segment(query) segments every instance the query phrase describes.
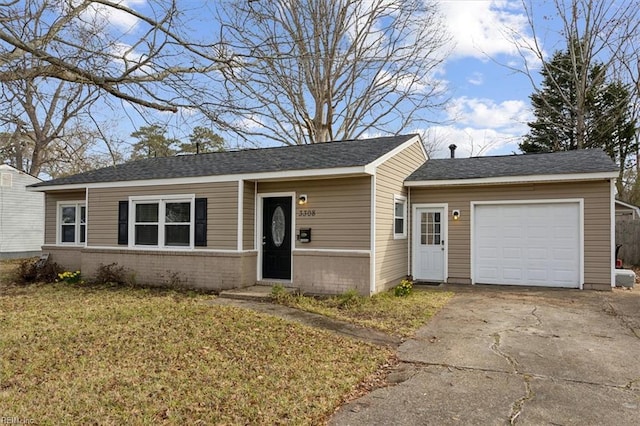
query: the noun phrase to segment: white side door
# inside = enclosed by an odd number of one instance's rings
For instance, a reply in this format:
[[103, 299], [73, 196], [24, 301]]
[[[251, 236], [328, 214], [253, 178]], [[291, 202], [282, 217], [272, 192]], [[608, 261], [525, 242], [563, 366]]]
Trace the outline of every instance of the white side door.
[[428, 281], [441, 282], [445, 280], [446, 242], [446, 216], [444, 207], [416, 207], [413, 222], [413, 275], [414, 279]]

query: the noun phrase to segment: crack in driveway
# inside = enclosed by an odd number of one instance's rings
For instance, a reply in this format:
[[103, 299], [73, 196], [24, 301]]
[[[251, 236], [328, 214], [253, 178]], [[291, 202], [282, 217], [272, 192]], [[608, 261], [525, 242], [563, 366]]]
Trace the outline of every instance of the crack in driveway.
[[637, 424], [640, 392], [640, 366], [629, 361], [638, 348], [640, 332], [640, 295], [630, 294], [573, 293], [535, 290], [537, 294], [505, 293], [497, 302], [494, 292], [477, 292], [459, 295], [414, 337], [402, 343], [397, 355], [401, 365], [392, 386], [363, 401], [367, 406], [355, 414], [347, 409], [335, 416], [333, 424], [369, 425], [378, 423], [410, 425], [417, 424], [451, 424], [465, 418], [468, 424], [615, 424]]
[[[551, 376], [547, 375], [528, 372], [508, 372], [503, 370], [468, 366], [452, 365], [454, 364], [403, 360], [401, 358], [400, 363], [414, 366], [417, 369], [427, 367], [438, 367], [448, 369], [449, 371], [454, 370], [460, 371], [492, 373], [501, 374], [514, 375], [530, 381], [530, 379], [547, 380], [558, 383], [581, 384], [621, 390], [630, 390], [635, 383], [640, 383], [640, 378], [634, 379], [624, 384], [619, 385], [615, 384], [598, 382]], [[394, 384], [398, 384], [409, 379], [416, 375], [413, 374], [405, 380], [394, 382]]]
[[[518, 368], [519, 364], [512, 356], [501, 350], [500, 346], [501, 342], [501, 332], [496, 332], [492, 336], [494, 340], [490, 347], [492, 351], [507, 361], [513, 370], [513, 375], [520, 376], [523, 378], [525, 389], [524, 395], [516, 400], [512, 403], [510, 413], [508, 418], [509, 424], [514, 425], [521, 413], [524, 406], [525, 402], [533, 398], [534, 395], [531, 389], [529, 376], [521, 374]], [[531, 314], [541, 323], [539, 318], [535, 315], [534, 316], [535, 310]], [[504, 330], [503, 332], [510, 330]]]
[[606, 302], [609, 309], [604, 309], [604, 311], [612, 315], [618, 319], [622, 325], [630, 331], [636, 338], [640, 339], [640, 332], [636, 330], [636, 329], [624, 315], [619, 312], [611, 302], [607, 300]]

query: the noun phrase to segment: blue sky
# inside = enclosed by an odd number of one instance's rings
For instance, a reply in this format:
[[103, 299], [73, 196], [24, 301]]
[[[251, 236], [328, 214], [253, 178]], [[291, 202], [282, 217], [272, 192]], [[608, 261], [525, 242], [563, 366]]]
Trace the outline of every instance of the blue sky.
[[[530, 44], [533, 40], [521, 0], [438, 0], [454, 44], [451, 55], [440, 70], [437, 77], [448, 89], [450, 100], [448, 107], [435, 118], [442, 123], [433, 125], [427, 129], [407, 129], [407, 133], [415, 131], [426, 131], [429, 138], [437, 141], [439, 148], [433, 153], [435, 158], [447, 156], [449, 152], [447, 146], [453, 142], [458, 146], [457, 155], [463, 157], [474, 155], [497, 155], [518, 152], [518, 143], [527, 130], [526, 122], [532, 120], [529, 97], [533, 90], [531, 82], [525, 75], [513, 69], [524, 69], [524, 61], [515, 44]], [[170, 135], [185, 140], [191, 129], [189, 122], [192, 118], [189, 112], [175, 115], [163, 113], [145, 112], [146, 119], [150, 122], [167, 122]], [[112, 133], [117, 134], [123, 141], [134, 142], [128, 135], [137, 127], [145, 124], [136, 113], [125, 108], [122, 117], [118, 118]], [[546, 27], [556, 24], [552, 19], [539, 19], [537, 32], [545, 37], [538, 40], [547, 54], [562, 47]], [[548, 2], [535, 0], [535, 20], [545, 14], [552, 16]], [[189, 22], [196, 31], [211, 31], [211, 25], [199, 16]], [[178, 3], [191, 13], [199, 8], [200, 2], [182, 1]], [[144, 0], [130, 0], [124, 2], [135, 9], [145, 10]], [[536, 58], [529, 55], [528, 62], [536, 74], [538, 69]], [[118, 23], [118, 16], [112, 16], [113, 25], [131, 25], [131, 21]], [[228, 137], [227, 141], [232, 147], [240, 142]]]

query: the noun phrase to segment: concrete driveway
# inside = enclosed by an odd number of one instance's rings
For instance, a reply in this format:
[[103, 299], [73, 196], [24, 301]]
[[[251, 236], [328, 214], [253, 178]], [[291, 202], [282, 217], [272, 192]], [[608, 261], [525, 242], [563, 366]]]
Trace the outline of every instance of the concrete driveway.
[[605, 292], [566, 290], [537, 290], [479, 286], [472, 288], [449, 287], [457, 293], [453, 300], [411, 339], [403, 343], [398, 350], [400, 365], [388, 378], [397, 385], [377, 390], [342, 407], [329, 422], [336, 425], [368, 425], [377, 424], [410, 425], [476, 424], [489, 425], [519, 424], [528, 425], [636, 425], [640, 424], [640, 289]]

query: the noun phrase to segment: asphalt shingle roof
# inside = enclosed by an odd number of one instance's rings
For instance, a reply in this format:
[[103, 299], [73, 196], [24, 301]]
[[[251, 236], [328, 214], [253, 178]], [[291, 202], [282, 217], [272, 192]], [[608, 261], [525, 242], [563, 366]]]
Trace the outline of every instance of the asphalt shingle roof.
[[308, 145], [243, 150], [226, 152], [145, 159], [51, 180], [33, 185], [35, 187], [42, 187], [58, 185], [129, 181], [243, 174], [300, 170], [365, 166], [417, 135], [405, 135], [358, 140], [331, 142]]
[[429, 160], [405, 180], [410, 181], [457, 180], [483, 178], [540, 175], [595, 173], [619, 171], [617, 166], [606, 153], [598, 149], [590, 149], [564, 152], [481, 157], [436, 159]]

